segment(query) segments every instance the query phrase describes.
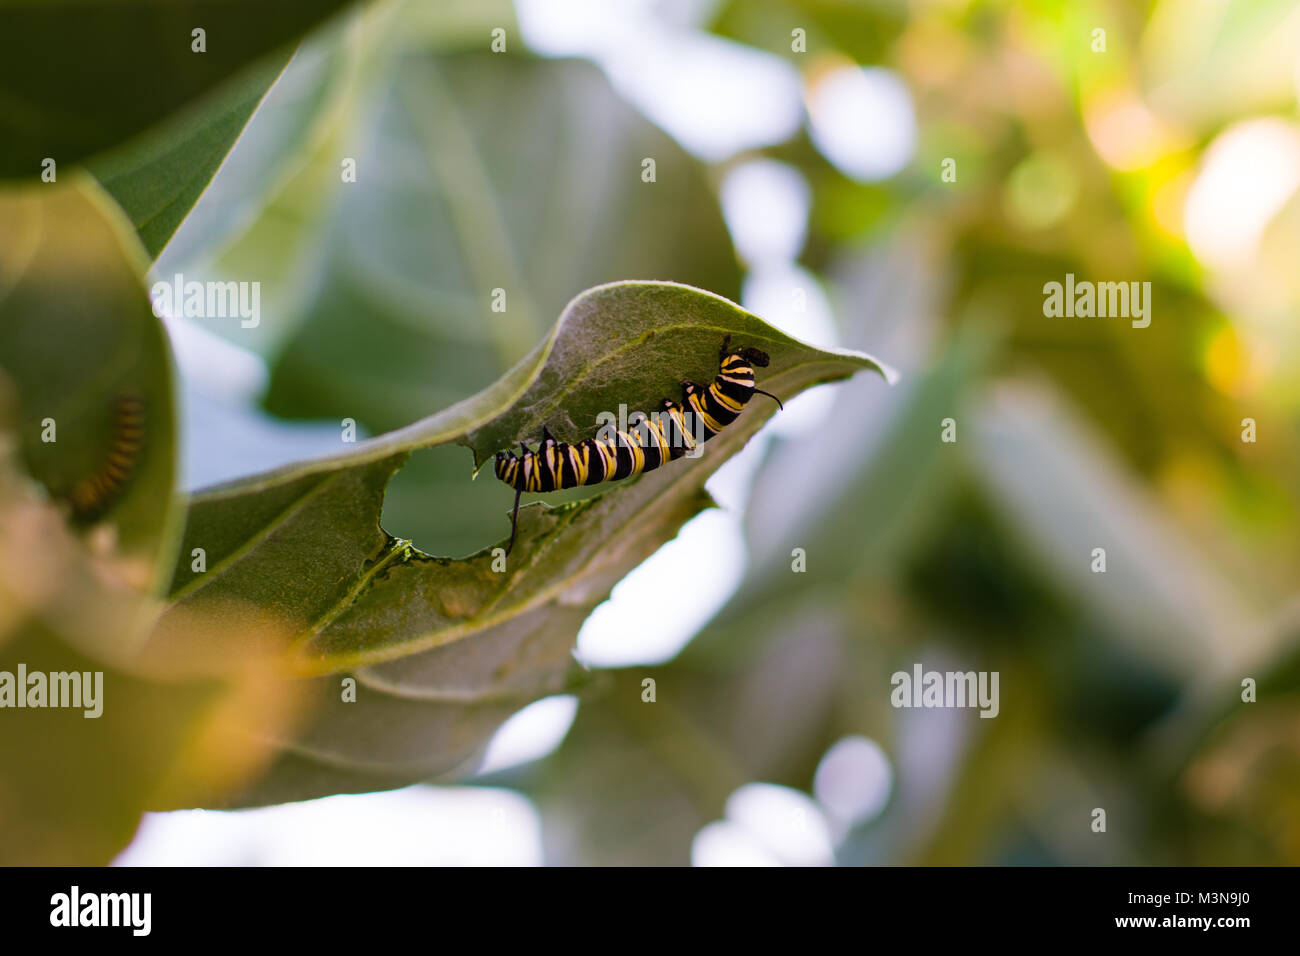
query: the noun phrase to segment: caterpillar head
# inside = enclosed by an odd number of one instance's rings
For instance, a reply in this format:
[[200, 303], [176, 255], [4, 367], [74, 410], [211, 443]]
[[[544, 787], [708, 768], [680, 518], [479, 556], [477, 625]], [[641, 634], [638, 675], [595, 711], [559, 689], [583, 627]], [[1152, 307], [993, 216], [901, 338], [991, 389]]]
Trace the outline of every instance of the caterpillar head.
[[494, 466], [494, 472], [499, 479], [505, 480], [505, 475], [509, 461], [514, 456], [504, 451], [495, 453]]
[[738, 351], [738, 354], [752, 365], [756, 367], [768, 367], [770, 360], [768, 354], [756, 348], [745, 348]]

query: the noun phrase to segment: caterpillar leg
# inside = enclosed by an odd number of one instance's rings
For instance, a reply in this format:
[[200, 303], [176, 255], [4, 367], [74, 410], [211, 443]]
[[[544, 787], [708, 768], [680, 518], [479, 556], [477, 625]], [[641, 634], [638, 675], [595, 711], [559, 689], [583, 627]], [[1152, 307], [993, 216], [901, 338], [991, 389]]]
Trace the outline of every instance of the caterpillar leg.
[[510, 539], [507, 547], [504, 553], [508, 556], [512, 550], [516, 535], [517, 527], [517, 515], [522, 489], [517, 487], [513, 508], [511, 514], [512, 529]]

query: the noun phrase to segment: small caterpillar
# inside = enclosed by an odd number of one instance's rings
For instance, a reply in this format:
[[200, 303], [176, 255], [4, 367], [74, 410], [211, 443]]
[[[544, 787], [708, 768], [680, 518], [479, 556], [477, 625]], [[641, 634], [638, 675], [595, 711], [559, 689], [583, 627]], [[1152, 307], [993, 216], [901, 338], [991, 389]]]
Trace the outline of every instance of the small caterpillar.
[[765, 395], [783, 407], [778, 397], [755, 387], [754, 366], [768, 367], [769, 355], [755, 348], [729, 350], [730, 335], [726, 336], [719, 353], [720, 371], [708, 388], [689, 381], [682, 381], [682, 405], [664, 397], [658, 416], [646, 417], [628, 431], [617, 430], [611, 435], [601, 434], [574, 444], [557, 441], [544, 426], [541, 445], [536, 452], [520, 441], [521, 454], [497, 452], [493, 469], [498, 478], [517, 491], [511, 516], [511, 538], [505, 554], [511, 551], [515, 538], [520, 497], [523, 492], [546, 492], [623, 479], [660, 467], [665, 461], [675, 460], [732, 424], [755, 393]]
[[111, 437], [108, 452], [102, 465], [97, 471], [74, 484], [66, 496], [76, 520], [86, 522], [100, 517], [116, 499], [132, 476], [141, 457], [145, 435], [145, 417], [143, 400], [133, 392], [120, 392], [114, 399], [112, 412]]

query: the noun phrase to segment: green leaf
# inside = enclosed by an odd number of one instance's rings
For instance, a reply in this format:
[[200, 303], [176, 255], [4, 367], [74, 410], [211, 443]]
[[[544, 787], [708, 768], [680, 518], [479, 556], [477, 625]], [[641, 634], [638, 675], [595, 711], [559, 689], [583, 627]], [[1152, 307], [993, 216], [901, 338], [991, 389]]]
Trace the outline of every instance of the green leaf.
[[[379, 112], [401, 58], [482, 49], [494, 25], [514, 32], [514, 14], [508, 0], [442, 4], [410, 3], [367, 6], [346, 19], [347, 29], [327, 29], [304, 41], [277, 87], [251, 121], [236, 150], [160, 262], [160, 269], [216, 278], [253, 277], [262, 282], [262, 322], [255, 328], [230, 329], [216, 323], [211, 330], [274, 360], [301, 324], [315, 316], [308, 308], [342, 263], [331, 260], [341, 237], [355, 234], [364, 222], [367, 234], [353, 236], [359, 248], [390, 241], [395, 225], [357, 214], [393, 192], [412, 201], [432, 188], [427, 175], [410, 167], [404, 158], [420, 144], [404, 141], [392, 149], [373, 146]], [[286, 131], [305, 126], [289, 164], [276, 159], [287, 148]], [[357, 181], [343, 181], [343, 160], [355, 160]], [[435, 216], [414, 220], [422, 228], [440, 228]], [[350, 203], [346, 214], [335, 215], [335, 206], [345, 199]], [[595, 282], [571, 283], [569, 291]]]
[[[591, 289], [570, 302], [548, 338], [496, 384], [458, 405], [329, 459], [298, 465], [199, 494], [191, 506], [182, 555], [204, 547], [208, 570], [196, 575], [184, 557], [173, 586], [174, 607], [164, 618], [155, 642], [176, 650], [186, 645], [186, 616], [252, 606], [297, 635], [287, 650], [303, 675], [330, 675], [361, 668], [357, 703], [343, 703], [338, 677], [316, 682], [322, 716], [290, 752], [314, 758], [315, 772], [289, 782], [272, 777], [265, 792], [301, 798], [334, 791], [319, 766], [415, 781], [458, 766], [514, 708], [565, 685], [571, 664], [557, 649], [570, 647], [582, 618], [628, 572], [709, 502], [703, 481], [757, 429], [776, 406], [756, 405], [708, 445], [700, 459], [683, 459], [586, 499], [553, 508], [533, 505], [520, 510], [518, 539], [504, 572], [496, 571], [489, 548], [461, 560], [425, 555], [379, 528], [384, 484], [411, 450], [455, 442], [468, 446], [462, 481], [491, 454], [550, 427], [557, 437], [575, 439], [593, 433], [599, 411], [650, 410], [685, 377], [712, 378], [722, 337], [769, 352], [772, 364], [761, 373], [760, 385], [785, 399], [816, 383], [841, 379], [859, 369], [886, 370], [863, 353], [819, 350], [792, 339], [719, 296], [673, 283], [624, 282]], [[241, 630], [240, 641], [275, 646], [276, 636]], [[523, 664], [513, 658], [522, 640], [534, 649]], [[392, 720], [411, 728], [409, 735], [394, 731]], [[510, 525], [502, 516], [498, 529], [503, 539]]]
[[238, 243], [265, 218], [274, 220], [278, 235], [270, 247], [295, 249], [316, 235], [310, 219], [326, 215], [329, 206], [317, 192], [295, 204], [287, 222], [266, 212], [296, 182], [305, 178], [330, 184], [339, 180], [339, 160], [347, 134], [367, 48], [365, 39], [391, 7], [384, 5], [355, 8], [305, 38], [240, 133], [237, 148], [233, 148], [156, 263], [160, 275], [169, 276], [180, 270], [216, 278], [251, 274], [262, 283], [262, 312], [275, 315], [283, 278], [264, 259], [254, 268], [223, 269], [213, 263], [231, 243]]
[[[174, 560], [176, 508], [173, 498], [175, 451], [169, 353], [141, 281], [145, 261], [129, 225], [88, 176], [69, 184], [0, 189], [0, 380], [0, 701], [0, 864], [103, 865], [128, 841], [143, 810], [155, 804], [214, 799], [256, 765], [263, 746], [233, 728], [258, 709], [257, 723], [272, 726], [289, 713], [274, 699], [251, 693], [253, 672], [228, 678], [191, 663], [182, 674], [139, 656], [156, 610], [155, 588]], [[142, 411], [143, 439], [127, 457], [124, 477], [104, 487], [95, 513], [71, 511], [71, 489], [92, 475], [104, 475], [114, 448], [115, 402], [126, 393]], [[93, 697], [70, 707], [15, 707], [18, 693], [33, 703], [30, 686], [18, 686], [19, 671], [44, 675], [48, 702], [55, 674], [77, 673]]]
[[[270, 4], [255, 0], [178, 0], [164, 4], [142, 0], [107, 2], [46, 2], [42, 0], [8, 0], [3, 5], [4, 28], [0, 42], [0, 178], [37, 177], [47, 156], [64, 168], [128, 140], [215, 87], [242, 68], [297, 40], [302, 34], [347, 4], [345, 0], [299, 0]], [[205, 30], [205, 51], [195, 51], [192, 30]]]
[[133, 563], [143, 588], [169, 563], [179, 515], [171, 500], [175, 476], [175, 446], [169, 358], [165, 334], [151, 310], [141, 279], [146, 263], [129, 228], [100, 190], [83, 174], [70, 186], [46, 185], [0, 190], [0, 220], [7, 224], [0, 236], [0, 365], [17, 393], [21, 450], [27, 471], [57, 499], [67, 499], [81, 482], [103, 468], [112, 443], [115, 401], [128, 395], [139, 403], [146, 431], [137, 458], [120, 493], [107, 500], [103, 517], [112, 521], [117, 559]]
[[126, 212], [151, 258], [156, 258], [212, 179], [264, 95], [284, 69], [292, 51], [285, 50], [252, 70], [235, 85], [225, 87], [136, 138], [93, 159], [87, 167]]

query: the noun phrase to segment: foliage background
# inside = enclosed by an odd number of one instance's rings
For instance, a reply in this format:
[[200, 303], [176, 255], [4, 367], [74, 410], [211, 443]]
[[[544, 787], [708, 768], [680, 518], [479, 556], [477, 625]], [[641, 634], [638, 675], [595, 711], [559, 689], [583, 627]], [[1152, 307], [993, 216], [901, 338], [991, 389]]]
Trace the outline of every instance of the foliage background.
[[[622, 585], [583, 625], [578, 647], [593, 679], [571, 695], [535, 703], [501, 730], [484, 769], [406, 791], [227, 814], [154, 814], [121, 861], [697, 863], [1300, 863], [1300, 712], [1295, 581], [1300, 580], [1297, 328], [1300, 203], [1300, 13], [1293, 3], [1056, 3], [733, 0], [729, 2], [588, 4], [369, 3], [312, 26], [285, 71], [276, 35], [188, 112], [123, 119], [135, 136], [85, 163], [129, 216], [154, 263], [152, 276], [261, 281], [262, 323], [252, 330], [224, 320], [169, 320], [182, 383], [182, 481], [189, 489], [338, 448], [336, 420], [352, 416], [372, 435], [400, 427], [488, 386], [532, 349], [576, 292], [614, 278], [676, 279], [722, 294], [809, 342], [871, 351], [903, 373], [892, 389], [867, 374], [800, 397], [707, 485], [726, 513], [706, 512]], [[462, 557], [499, 540], [510, 490], [470, 475], [469, 453], [449, 444], [416, 452], [387, 489], [382, 525], [431, 554]], [[1001, 673], [1001, 715], [889, 708], [889, 674], [916, 664]], [[1042, 285], [1069, 274], [1096, 281], [1151, 281], [1152, 323], [1044, 317]], [[140, 154], [170, 150], [205, 185], [159, 199], [131, 178]], [[493, 287], [509, 290], [506, 314], [484, 307]], [[488, 52], [492, 28], [507, 30], [508, 53]], [[341, 158], [357, 160], [358, 182], [339, 183]], [[1259, 681], [1258, 702], [1240, 702], [1243, 677]], [[790, 573], [793, 547], [807, 550], [808, 573]], [[1107, 573], [1092, 573], [1092, 548], [1107, 548]], [[1094, 807], [1108, 810], [1107, 833], [1090, 830]], [[657, 182], [640, 181], [644, 156], [656, 158]], [[946, 417], [957, 420], [958, 442], [938, 440]], [[1255, 419], [1259, 441], [1242, 442], [1243, 418]], [[657, 702], [640, 701], [644, 678], [656, 680]], [[806, 52], [791, 51], [793, 29], [806, 31]]]

